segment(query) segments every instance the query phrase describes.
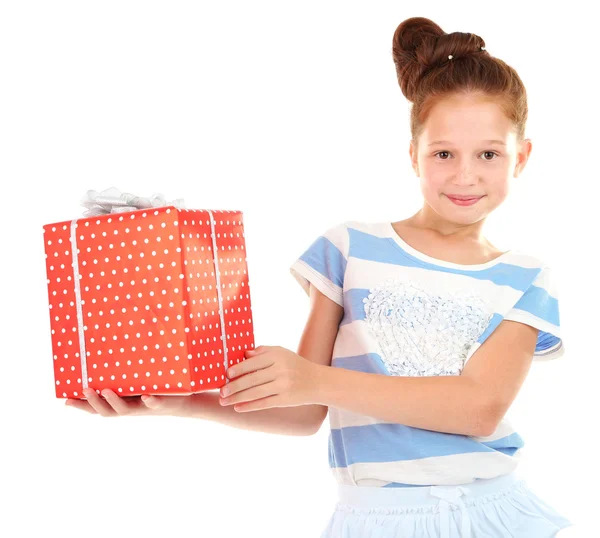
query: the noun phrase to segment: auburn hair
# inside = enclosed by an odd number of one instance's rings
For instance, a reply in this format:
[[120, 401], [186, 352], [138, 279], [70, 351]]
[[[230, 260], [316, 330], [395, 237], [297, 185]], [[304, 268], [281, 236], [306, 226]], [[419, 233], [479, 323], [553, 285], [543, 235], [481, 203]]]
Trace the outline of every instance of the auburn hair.
[[455, 94], [478, 95], [497, 103], [515, 127], [518, 142], [523, 141], [528, 112], [526, 89], [516, 70], [503, 61], [490, 55], [485, 48], [485, 41], [477, 34], [461, 32], [445, 33], [440, 26], [428, 18], [412, 17], [403, 21], [394, 32], [392, 52], [399, 84], [403, 94], [412, 104], [410, 118], [410, 128], [412, 139], [416, 143], [422, 132], [424, 124], [433, 106], [440, 101]]

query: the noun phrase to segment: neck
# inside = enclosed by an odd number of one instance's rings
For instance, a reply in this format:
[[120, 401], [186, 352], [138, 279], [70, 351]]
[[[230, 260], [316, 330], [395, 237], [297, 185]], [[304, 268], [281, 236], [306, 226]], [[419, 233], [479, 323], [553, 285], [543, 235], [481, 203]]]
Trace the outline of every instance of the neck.
[[451, 236], [460, 239], [469, 239], [478, 242], [484, 241], [483, 232], [483, 227], [485, 222], [485, 218], [471, 224], [462, 224], [446, 220], [434, 211], [429, 205], [425, 204], [425, 206], [409, 219], [410, 224], [416, 227], [433, 231], [443, 236]]

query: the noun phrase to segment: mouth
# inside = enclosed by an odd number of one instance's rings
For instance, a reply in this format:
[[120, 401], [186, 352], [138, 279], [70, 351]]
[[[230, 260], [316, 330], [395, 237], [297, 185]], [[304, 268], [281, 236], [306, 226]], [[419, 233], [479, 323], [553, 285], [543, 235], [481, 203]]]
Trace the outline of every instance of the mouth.
[[446, 197], [456, 205], [463, 206], [469, 206], [474, 204], [484, 197], [484, 195], [480, 196], [476, 196], [454, 195], [446, 195]]

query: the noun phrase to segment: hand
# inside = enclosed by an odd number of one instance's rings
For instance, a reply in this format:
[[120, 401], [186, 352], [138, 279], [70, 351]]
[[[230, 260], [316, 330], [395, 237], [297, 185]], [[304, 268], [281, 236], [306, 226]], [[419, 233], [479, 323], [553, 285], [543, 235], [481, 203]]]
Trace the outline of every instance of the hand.
[[188, 396], [159, 396], [147, 395], [128, 397], [121, 397], [108, 388], [102, 391], [103, 398], [93, 389], [88, 388], [83, 391], [87, 400], [67, 399], [65, 405], [77, 408], [92, 414], [98, 414], [102, 416], [107, 417], [134, 415], [169, 415], [182, 409], [187, 401]]
[[234, 409], [240, 412], [260, 410], [276, 407], [291, 407], [316, 403], [316, 382], [318, 378], [318, 365], [285, 348], [268, 346], [260, 346], [254, 350], [246, 351], [246, 360], [234, 365], [227, 370], [227, 377], [236, 379], [220, 389], [221, 397], [227, 389], [229, 395], [225, 400], [221, 399], [221, 405], [228, 405], [235, 404]]

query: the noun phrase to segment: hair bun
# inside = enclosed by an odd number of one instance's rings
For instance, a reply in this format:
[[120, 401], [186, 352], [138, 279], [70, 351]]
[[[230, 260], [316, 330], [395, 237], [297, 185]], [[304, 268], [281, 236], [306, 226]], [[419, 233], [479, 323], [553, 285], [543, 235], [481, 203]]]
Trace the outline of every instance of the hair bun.
[[422, 17], [413, 17], [405, 20], [398, 26], [394, 33], [392, 51], [399, 84], [404, 95], [409, 101], [413, 101], [417, 86], [421, 78], [430, 70], [440, 66], [448, 61], [448, 56], [452, 55], [454, 59], [459, 58], [481, 49], [485, 44], [481, 38], [471, 33], [455, 32], [448, 34], [438, 25], [430, 19]]

